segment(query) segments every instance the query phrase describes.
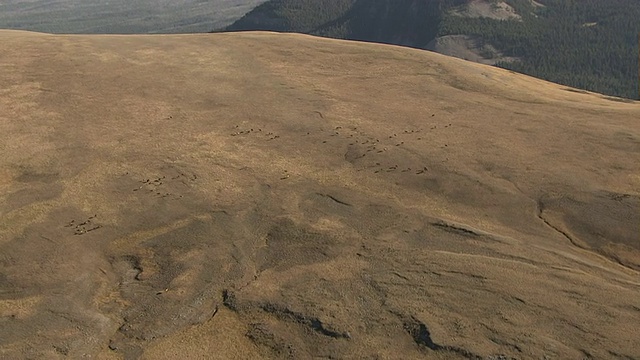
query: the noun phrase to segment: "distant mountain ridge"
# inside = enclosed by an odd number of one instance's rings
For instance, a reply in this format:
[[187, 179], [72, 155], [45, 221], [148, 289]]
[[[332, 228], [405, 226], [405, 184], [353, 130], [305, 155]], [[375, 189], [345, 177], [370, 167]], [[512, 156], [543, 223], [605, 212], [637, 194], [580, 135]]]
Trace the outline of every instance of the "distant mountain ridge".
[[304, 33], [329, 37], [394, 44], [432, 50], [478, 62], [488, 63], [559, 83], [605, 94], [636, 99], [638, 95], [638, 58], [637, 37], [640, 30], [640, 0], [614, 0], [605, 2], [596, 0], [573, 1], [569, 0], [295, 0], [270, 0], [259, 6], [225, 29], [229, 31], [260, 30]]

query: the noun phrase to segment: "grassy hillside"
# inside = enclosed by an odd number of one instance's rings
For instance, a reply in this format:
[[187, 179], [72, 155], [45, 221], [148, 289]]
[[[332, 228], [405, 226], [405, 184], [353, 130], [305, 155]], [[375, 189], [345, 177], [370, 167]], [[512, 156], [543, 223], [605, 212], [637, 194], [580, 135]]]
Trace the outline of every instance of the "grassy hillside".
[[640, 323], [640, 251], [638, 213], [640, 206], [640, 103], [615, 101], [601, 94], [579, 93], [560, 85], [426, 51], [294, 34], [252, 33], [135, 36], [61, 35], [0, 31], [0, 230], [0, 359], [250, 359], [610, 359], [640, 359], [637, 328]]
[[528, 0], [507, 0], [508, 4], [520, 15], [522, 21], [462, 17], [454, 14], [455, 10], [467, 5], [467, 0], [344, 0], [327, 1], [313, 0], [272, 0], [255, 9], [229, 27], [228, 30], [267, 30], [300, 32], [332, 37], [390, 43], [421, 48], [437, 37], [449, 35], [473, 35], [494, 46], [506, 56], [521, 59], [516, 62], [497, 64], [503, 67], [562, 84], [607, 94], [638, 99], [638, 36], [640, 29], [640, 0], [614, 0], [605, 2], [597, 0], [546, 0], [535, 4]]

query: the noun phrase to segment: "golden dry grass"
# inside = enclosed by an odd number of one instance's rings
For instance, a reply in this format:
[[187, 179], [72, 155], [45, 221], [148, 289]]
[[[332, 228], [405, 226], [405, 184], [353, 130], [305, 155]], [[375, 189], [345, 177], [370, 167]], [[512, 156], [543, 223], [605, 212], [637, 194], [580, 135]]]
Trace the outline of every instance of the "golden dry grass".
[[411, 49], [293, 35], [250, 33], [165, 36], [62, 36], [2, 30], [0, 44], [0, 358], [78, 358], [90, 356], [104, 359], [247, 358], [499, 358], [640, 358], [637, 330], [640, 319], [640, 104], [585, 93], [499, 69]]

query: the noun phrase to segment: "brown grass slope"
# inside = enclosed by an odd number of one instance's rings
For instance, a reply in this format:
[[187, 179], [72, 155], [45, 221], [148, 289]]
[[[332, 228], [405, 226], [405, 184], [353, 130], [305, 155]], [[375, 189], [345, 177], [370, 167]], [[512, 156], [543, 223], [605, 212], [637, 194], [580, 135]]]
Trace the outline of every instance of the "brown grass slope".
[[164, 36], [61, 36], [5, 31], [0, 36], [0, 358], [97, 358], [101, 359], [254, 358], [522, 358], [640, 358], [637, 330], [640, 319], [640, 248], [639, 244], [640, 162], [640, 105], [573, 90], [506, 71], [418, 50], [293, 35], [250, 33]]

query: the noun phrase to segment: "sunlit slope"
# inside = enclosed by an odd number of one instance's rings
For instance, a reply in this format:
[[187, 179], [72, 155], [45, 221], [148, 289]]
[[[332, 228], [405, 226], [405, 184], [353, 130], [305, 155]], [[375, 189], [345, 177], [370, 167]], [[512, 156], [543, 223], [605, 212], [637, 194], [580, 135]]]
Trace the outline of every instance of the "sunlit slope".
[[160, 36], [62, 36], [6, 31], [0, 33], [0, 340], [0, 357], [129, 359], [222, 358], [453, 358], [607, 358], [640, 357], [636, 332], [640, 317], [639, 191], [640, 187], [640, 104], [575, 90], [486, 66], [406, 48], [267, 33]]

